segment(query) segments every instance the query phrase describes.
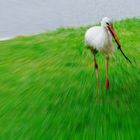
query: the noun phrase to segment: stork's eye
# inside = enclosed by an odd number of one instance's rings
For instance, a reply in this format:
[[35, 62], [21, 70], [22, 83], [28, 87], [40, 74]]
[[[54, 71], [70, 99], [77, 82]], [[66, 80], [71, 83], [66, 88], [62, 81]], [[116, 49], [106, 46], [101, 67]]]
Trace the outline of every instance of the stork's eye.
[[107, 25], [110, 25], [108, 24], [110, 23], [106, 22]]

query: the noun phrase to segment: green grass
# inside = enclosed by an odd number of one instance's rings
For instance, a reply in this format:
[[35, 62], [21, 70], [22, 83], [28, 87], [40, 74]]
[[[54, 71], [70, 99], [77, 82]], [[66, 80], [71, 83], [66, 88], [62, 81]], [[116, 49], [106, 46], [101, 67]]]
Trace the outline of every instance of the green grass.
[[[114, 27], [115, 28], [125, 53], [132, 60], [132, 65], [129, 64], [123, 57], [120, 52], [116, 49], [114, 55], [109, 64], [109, 69], [110, 89], [108, 93], [105, 92], [105, 63], [103, 55], [97, 55], [97, 59], [99, 66], [101, 89], [101, 95], [99, 98], [97, 95], [95, 72], [93, 65], [93, 57], [89, 50], [85, 49], [83, 40], [85, 31], [89, 27], [84, 27], [63, 29], [59, 29], [55, 31], [27, 37], [20, 37], [7, 41], [0, 42], [0, 140], [43, 140], [71, 140], [78, 139], [95, 140], [139, 140], [140, 138], [140, 19], [128, 19], [115, 22]], [[114, 46], [116, 48], [115, 43]]]

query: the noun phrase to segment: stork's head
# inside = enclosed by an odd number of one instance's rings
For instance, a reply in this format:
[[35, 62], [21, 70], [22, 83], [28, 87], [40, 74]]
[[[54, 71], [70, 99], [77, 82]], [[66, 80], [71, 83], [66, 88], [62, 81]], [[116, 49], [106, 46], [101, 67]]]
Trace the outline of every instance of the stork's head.
[[111, 19], [107, 18], [109, 17], [104, 17], [101, 21], [101, 26], [106, 28], [107, 29], [108, 29], [108, 25], [112, 25], [112, 23]]

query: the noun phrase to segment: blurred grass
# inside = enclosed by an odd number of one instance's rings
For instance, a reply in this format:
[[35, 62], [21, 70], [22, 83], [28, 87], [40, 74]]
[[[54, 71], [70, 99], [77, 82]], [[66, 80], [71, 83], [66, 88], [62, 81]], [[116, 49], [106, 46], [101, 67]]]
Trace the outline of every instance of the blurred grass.
[[[98, 55], [97, 58], [99, 65], [101, 88], [101, 97], [97, 96], [95, 73], [92, 63], [93, 59], [92, 55], [89, 50], [85, 50], [83, 38], [85, 32], [88, 27], [70, 28], [66, 29], [62, 28], [52, 32], [44, 33], [38, 35], [26, 37], [21, 36], [8, 41], [0, 42], [0, 107], [0, 139], [11, 140], [34, 139], [38, 140], [43, 139], [71, 139], [69, 140], [78, 139], [86, 139], [90, 140], [95, 139], [100, 140], [104, 139], [105, 140], [140, 140], [140, 113], [139, 109], [140, 105], [140, 19], [133, 18], [116, 22], [114, 26], [119, 37], [123, 49], [126, 54], [132, 61], [132, 65], [128, 64], [119, 51], [116, 50], [113, 57], [110, 62], [109, 67], [110, 90], [107, 94], [105, 91], [105, 64], [103, 55]], [[115, 43], [114, 46], [116, 48]]]

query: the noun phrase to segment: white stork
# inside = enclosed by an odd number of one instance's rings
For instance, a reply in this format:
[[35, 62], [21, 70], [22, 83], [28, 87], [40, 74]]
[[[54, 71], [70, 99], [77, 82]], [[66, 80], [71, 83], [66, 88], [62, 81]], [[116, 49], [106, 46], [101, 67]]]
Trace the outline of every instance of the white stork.
[[98, 75], [98, 65], [96, 59], [96, 53], [99, 52], [100, 52], [105, 55], [106, 61], [106, 90], [110, 89], [109, 88], [109, 84], [108, 71], [108, 62], [111, 55], [113, 51], [113, 47], [112, 38], [113, 37], [118, 46], [118, 48], [122, 53], [125, 58], [130, 62], [130, 60], [126, 57], [121, 48], [121, 46], [117, 36], [114, 30], [112, 22], [108, 17], [104, 17], [101, 21], [101, 26], [95, 26], [88, 29], [85, 34], [85, 43], [87, 48], [89, 48], [94, 56], [94, 64], [96, 71], [96, 77], [98, 90], [98, 94], [100, 94], [100, 87]]

